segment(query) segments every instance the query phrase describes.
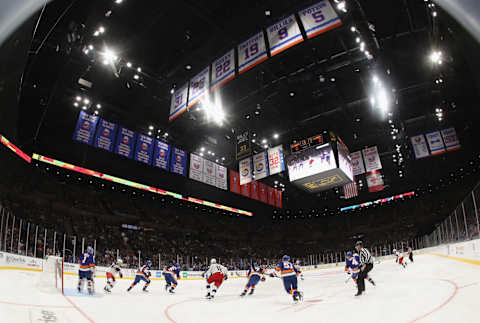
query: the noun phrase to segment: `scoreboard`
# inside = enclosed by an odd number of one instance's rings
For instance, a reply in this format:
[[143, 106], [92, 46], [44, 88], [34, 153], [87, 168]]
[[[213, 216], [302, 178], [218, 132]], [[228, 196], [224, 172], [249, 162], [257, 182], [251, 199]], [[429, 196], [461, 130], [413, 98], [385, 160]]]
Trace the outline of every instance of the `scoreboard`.
[[297, 153], [305, 150], [311, 147], [312, 147], [323, 144], [324, 143], [323, 136], [321, 135], [316, 135], [291, 144], [290, 146], [292, 154], [293, 153]]

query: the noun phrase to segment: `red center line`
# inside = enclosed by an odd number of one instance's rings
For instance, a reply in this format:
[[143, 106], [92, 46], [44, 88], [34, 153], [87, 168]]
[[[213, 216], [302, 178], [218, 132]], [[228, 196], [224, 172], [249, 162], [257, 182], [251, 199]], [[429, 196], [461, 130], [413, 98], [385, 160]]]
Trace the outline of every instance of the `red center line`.
[[68, 296], [63, 295], [68, 302], [82, 315], [85, 319], [91, 323], [95, 323], [96, 322], [92, 319], [83, 311], [71, 300], [67, 297]]
[[441, 281], [447, 282], [453, 286], [454, 288], [454, 290], [447, 300], [446, 300], [441, 304], [429, 312], [426, 313], [421, 316], [410, 321], [407, 323], [413, 323], [421, 320], [439, 310], [452, 301], [452, 300], [456, 295], [459, 288], [456, 284], [456, 283], [450, 280], [444, 280], [442, 279]]

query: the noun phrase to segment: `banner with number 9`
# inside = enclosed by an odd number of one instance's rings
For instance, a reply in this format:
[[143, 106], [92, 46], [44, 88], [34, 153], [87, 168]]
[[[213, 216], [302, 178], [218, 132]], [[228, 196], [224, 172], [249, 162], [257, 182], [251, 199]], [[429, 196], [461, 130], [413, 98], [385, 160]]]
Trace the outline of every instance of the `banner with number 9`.
[[294, 14], [291, 14], [272, 25], [267, 28], [267, 32], [270, 49], [271, 57], [303, 41], [302, 35]]
[[328, 0], [322, 0], [298, 12], [300, 19], [303, 25], [308, 38], [311, 38], [318, 35], [337, 27], [343, 24]]

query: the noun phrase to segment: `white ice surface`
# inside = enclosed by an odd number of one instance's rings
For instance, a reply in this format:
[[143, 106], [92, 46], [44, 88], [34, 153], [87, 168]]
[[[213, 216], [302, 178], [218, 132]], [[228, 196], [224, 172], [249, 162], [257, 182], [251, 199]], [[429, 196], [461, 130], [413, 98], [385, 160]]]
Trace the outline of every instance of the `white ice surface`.
[[304, 291], [305, 301], [294, 305], [291, 298], [284, 290], [280, 279], [270, 278], [258, 285], [254, 295], [239, 298], [247, 279], [232, 279], [225, 281], [214, 301], [204, 300], [204, 281], [180, 280], [176, 295], [165, 294], [163, 281], [152, 281], [148, 294], [143, 293], [139, 284], [129, 294], [125, 291], [131, 281], [119, 280], [110, 295], [102, 294], [105, 279], [96, 278], [97, 295], [93, 297], [76, 294], [76, 277], [66, 275], [66, 296], [42, 293], [34, 284], [39, 273], [11, 270], [0, 270], [0, 323], [29, 322], [93, 322], [97, 323], [110, 322], [120, 323], [153, 322], [243, 322], [319, 322], [332, 323], [339, 322], [358, 323], [393, 322], [404, 323], [423, 322], [480, 323], [480, 300], [478, 291], [480, 286], [480, 267], [431, 255], [416, 256], [415, 262], [404, 269], [390, 261], [376, 265], [371, 274], [377, 284], [376, 288], [366, 282], [366, 293], [360, 297], [353, 297], [356, 290], [351, 280], [345, 283], [346, 276], [341, 267], [305, 273], [305, 280], [300, 283], [300, 289]]

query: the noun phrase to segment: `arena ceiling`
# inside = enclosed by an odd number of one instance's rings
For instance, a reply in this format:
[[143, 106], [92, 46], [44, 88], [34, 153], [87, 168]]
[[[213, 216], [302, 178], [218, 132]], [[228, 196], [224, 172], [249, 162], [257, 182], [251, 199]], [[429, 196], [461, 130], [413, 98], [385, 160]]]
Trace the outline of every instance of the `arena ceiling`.
[[[386, 184], [394, 191], [409, 190], [426, 181], [433, 181], [472, 157], [478, 146], [473, 140], [472, 128], [478, 117], [471, 102], [478, 101], [475, 79], [469, 71], [469, 55], [463, 44], [469, 37], [439, 8], [431, 9], [421, 0], [347, 1], [347, 13], [341, 13], [343, 26], [306, 41], [266, 61], [223, 86], [221, 90], [222, 102], [226, 117], [222, 125], [204, 122], [203, 113], [195, 108], [169, 124], [168, 119], [172, 87], [182, 85], [217, 57], [251, 35], [285, 15], [309, 5], [312, 1], [269, 0], [265, 1], [146, 1], [116, 0], [60, 1], [56, 0], [47, 5], [40, 18], [31, 48], [20, 100], [19, 138], [21, 148], [74, 163], [81, 157], [80, 165], [88, 165], [95, 156], [87, 157], [78, 152], [82, 147], [71, 139], [80, 108], [73, 105], [76, 96], [89, 97], [91, 114], [100, 103], [99, 114], [104, 118], [145, 134], [149, 132], [191, 152], [199, 152], [202, 147], [216, 153], [206, 157], [236, 169], [234, 134], [249, 128], [256, 136], [256, 150], [262, 150], [264, 138], [268, 145], [283, 144], [288, 147], [291, 142], [327, 130], [335, 131], [352, 151], [376, 144], [381, 154]], [[416, 162], [410, 151], [409, 136], [443, 127], [455, 126], [462, 141], [463, 150], [432, 162]], [[375, 75], [381, 77], [392, 91], [391, 116], [380, 116], [370, 103], [371, 82]], [[132, 66], [124, 66], [115, 73], [90, 53], [107, 48]], [[287, 184], [287, 192], [293, 196], [304, 193], [287, 183], [288, 179], [283, 174], [270, 177], [267, 182], [279, 180]], [[441, 48], [443, 56], [442, 66], [435, 66], [429, 59], [431, 52]], [[355, 39], [360, 35], [374, 58], [369, 60]], [[434, 113], [439, 106], [443, 109], [445, 116], [440, 122]], [[341, 193], [333, 191], [320, 196], [338, 199]], [[404, 162], [399, 164], [397, 146], [403, 152]], [[92, 83], [91, 87], [79, 84], [80, 78]], [[112, 162], [122, 162], [121, 158], [111, 155]], [[361, 31], [359, 35], [352, 31], [352, 26]], [[95, 36], [102, 26], [105, 30]]]

